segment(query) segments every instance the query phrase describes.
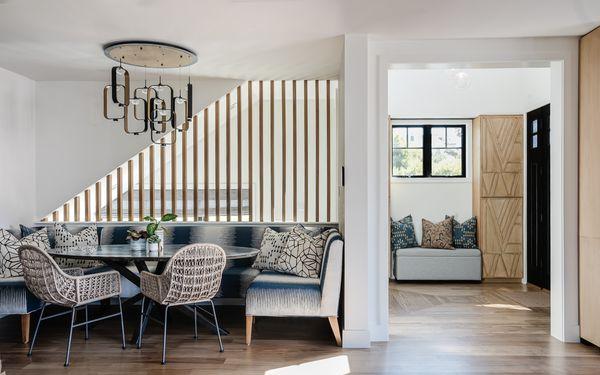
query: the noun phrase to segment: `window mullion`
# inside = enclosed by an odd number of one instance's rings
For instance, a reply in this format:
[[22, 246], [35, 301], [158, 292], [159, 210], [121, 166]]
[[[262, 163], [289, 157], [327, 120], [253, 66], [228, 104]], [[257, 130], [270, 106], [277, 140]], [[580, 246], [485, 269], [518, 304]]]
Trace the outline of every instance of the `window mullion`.
[[423, 129], [423, 177], [431, 177], [431, 126], [424, 126]]

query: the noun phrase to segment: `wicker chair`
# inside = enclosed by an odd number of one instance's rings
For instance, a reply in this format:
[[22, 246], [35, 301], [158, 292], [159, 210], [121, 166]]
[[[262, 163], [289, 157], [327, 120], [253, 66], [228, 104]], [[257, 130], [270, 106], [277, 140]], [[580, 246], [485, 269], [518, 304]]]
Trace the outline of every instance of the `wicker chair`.
[[[61, 270], [51, 256], [44, 251], [34, 246], [24, 245], [19, 248], [19, 257], [22, 265], [26, 286], [34, 295], [42, 301], [41, 311], [27, 356], [31, 356], [40, 326], [42, 321], [71, 313], [71, 321], [68, 339], [66, 357], [64, 365], [69, 367], [70, 361], [70, 352], [73, 328], [85, 325], [85, 339], [89, 338], [88, 324], [120, 315], [121, 323], [122, 348], [125, 349], [124, 325], [121, 302], [119, 298], [119, 313], [109, 315], [89, 320], [87, 305], [94, 302], [113, 297], [119, 297], [121, 289], [119, 273], [115, 271], [84, 275], [82, 269]], [[69, 308], [71, 310], [44, 317], [45, 308], [51, 304]], [[76, 323], [76, 310], [83, 307], [85, 311], [85, 322]]]
[[[151, 305], [154, 302], [164, 306], [163, 341], [162, 364], [166, 363], [167, 318], [169, 307], [180, 305], [193, 305], [194, 311], [194, 326], [195, 338], [197, 338], [197, 321], [196, 317], [198, 305], [203, 302], [210, 302], [219, 341], [219, 347], [222, 353], [223, 349], [215, 308], [212, 299], [218, 291], [221, 283], [222, 275], [226, 261], [226, 254], [221, 247], [211, 244], [193, 244], [184, 247], [175, 253], [166, 266], [164, 271], [160, 276], [145, 271], [141, 272], [141, 290], [143, 295], [141, 311], [138, 344], [138, 348], [141, 348], [143, 331]], [[150, 299], [147, 312], [144, 311], [146, 298]]]

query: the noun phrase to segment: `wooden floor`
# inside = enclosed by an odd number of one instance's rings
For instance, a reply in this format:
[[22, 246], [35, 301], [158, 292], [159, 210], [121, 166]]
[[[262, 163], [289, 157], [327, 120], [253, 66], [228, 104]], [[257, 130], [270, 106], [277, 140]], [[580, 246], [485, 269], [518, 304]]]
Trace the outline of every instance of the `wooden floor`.
[[[67, 321], [59, 319], [43, 328], [33, 358], [26, 358], [26, 346], [20, 343], [18, 316], [0, 319], [0, 355], [6, 375], [21, 374], [135, 374], [158, 373], [181, 374], [312, 374], [341, 374], [348, 366], [352, 374], [511, 374], [600, 374], [600, 352], [599, 348], [577, 344], [563, 344], [549, 336], [549, 293], [515, 284], [390, 284], [390, 342], [374, 344], [369, 350], [346, 350], [335, 347], [326, 319], [257, 319], [252, 346], [244, 345], [244, 326], [243, 311], [239, 309], [221, 309], [219, 314], [232, 334], [224, 338], [225, 352], [219, 353], [216, 337], [204, 332], [198, 341], [193, 340], [193, 323], [186, 315], [173, 313], [169, 326], [168, 356], [169, 364], [160, 366], [161, 328], [154, 324], [149, 327], [142, 351], [130, 346], [124, 351], [120, 349], [118, 320], [107, 321], [94, 327], [89, 341], [83, 341], [83, 332], [77, 331], [74, 339], [71, 368], [63, 368]], [[126, 330], [131, 334], [136, 323], [135, 310], [127, 314]]]

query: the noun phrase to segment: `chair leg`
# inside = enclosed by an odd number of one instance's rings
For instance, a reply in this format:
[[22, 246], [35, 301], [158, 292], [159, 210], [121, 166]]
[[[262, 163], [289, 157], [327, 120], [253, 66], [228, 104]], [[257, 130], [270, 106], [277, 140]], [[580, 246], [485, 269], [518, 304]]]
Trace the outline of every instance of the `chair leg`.
[[220, 333], [220, 329], [218, 323], [216, 312], [214, 304], [212, 300], [210, 300], [210, 302], [212, 307], [213, 315], [215, 323], [217, 333], [219, 342], [220, 352], [223, 352], [224, 350]]
[[89, 338], [89, 325], [87, 322], [89, 321], [88, 316], [88, 305], [85, 305], [85, 318], [86, 322], [85, 327], [85, 340], [88, 340]]
[[140, 320], [138, 336], [137, 347], [139, 349], [141, 349], [142, 345], [143, 328], [144, 316], [144, 311], [145, 301], [146, 297], [144, 295], [141, 302], [141, 309]]
[[250, 315], [246, 315], [246, 344], [249, 346], [251, 343], [252, 331], [253, 321], [254, 317]]
[[[124, 322], [123, 317], [122, 304], [120, 296], [118, 296], [118, 298], [120, 317], [121, 331], [122, 337], [122, 349], [125, 349], [126, 347], [125, 339]], [[87, 311], [87, 306], [86, 308], [86, 313]]]
[[197, 322], [197, 307], [194, 303], [194, 337], [197, 341], [198, 337]]
[[29, 313], [27, 314], [22, 314], [21, 317], [21, 327], [22, 341], [25, 345], [29, 342], [30, 336], [30, 319], [31, 315]]
[[328, 318], [329, 322], [335, 338], [336, 344], [337, 346], [341, 346], [341, 337], [339, 327], [338, 320], [336, 316], [331, 316], [329, 317]]
[[36, 340], [37, 338], [40, 326], [43, 316], [45, 310], [46, 304], [45, 302], [42, 302], [42, 305], [40, 315], [37, 322], [33, 337], [31, 341], [29, 350], [27, 355], [30, 356], [32, 355], [32, 351]]
[[73, 306], [71, 316], [71, 320], [69, 332], [67, 347], [66, 356], [64, 366], [67, 367], [70, 365], [70, 353], [72, 338], [73, 331], [73, 327], [75, 323], [76, 315], [76, 308], [74, 307]]
[[161, 364], [166, 364], [166, 348], [167, 334], [167, 330], [168, 310], [169, 306], [165, 306], [164, 318], [163, 337], [163, 344], [162, 359]]

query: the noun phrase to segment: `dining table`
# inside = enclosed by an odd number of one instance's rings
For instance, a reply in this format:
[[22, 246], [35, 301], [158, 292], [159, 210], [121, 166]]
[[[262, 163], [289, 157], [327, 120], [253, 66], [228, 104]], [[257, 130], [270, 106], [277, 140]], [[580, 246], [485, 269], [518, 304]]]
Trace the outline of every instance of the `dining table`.
[[[125, 278], [140, 288], [140, 275], [143, 271], [161, 274], [164, 270], [170, 258], [180, 249], [186, 245], [164, 244], [159, 251], [151, 252], [144, 250], [132, 250], [129, 244], [102, 244], [95, 246], [56, 247], [48, 250], [48, 254], [54, 257], [78, 260], [97, 261], [118, 272]], [[257, 248], [234, 246], [221, 246], [225, 252], [227, 262], [254, 257], [260, 252]], [[180, 306], [188, 313], [195, 314], [199, 321], [216, 334], [218, 328], [214, 325], [211, 312], [198, 307], [194, 313], [194, 308], [187, 306]], [[142, 296], [141, 292], [124, 301], [124, 306], [130, 306], [141, 300]], [[145, 330], [149, 319], [155, 320], [150, 317], [154, 302], [148, 308], [148, 312], [142, 326], [142, 330]], [[225, 328], [219, 326], [219, 330], [222, 335], [230, 334]], [[132, 341], [137, 341], [138, 331], [132, 336]], [[131, 265], [135, 266], [134, 270]]]

